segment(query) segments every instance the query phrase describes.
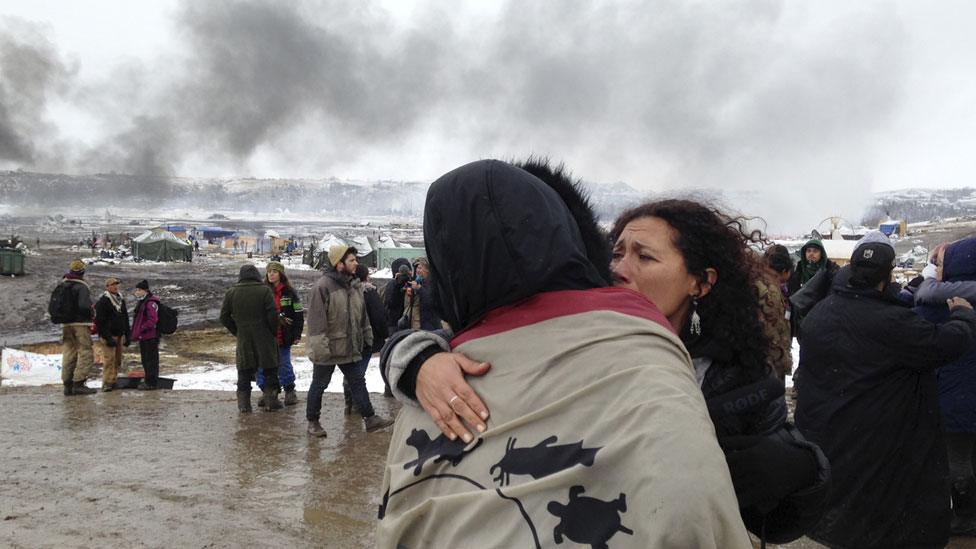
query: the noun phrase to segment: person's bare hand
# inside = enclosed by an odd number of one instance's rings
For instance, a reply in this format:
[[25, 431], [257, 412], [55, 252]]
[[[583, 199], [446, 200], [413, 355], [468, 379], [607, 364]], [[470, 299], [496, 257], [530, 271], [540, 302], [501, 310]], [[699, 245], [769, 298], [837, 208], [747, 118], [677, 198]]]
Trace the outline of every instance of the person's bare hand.
[[463, 354], [442, 352], [434, 355], [425, 361], [418, 372], [415, 392], [418, 401], [435, 423], [449, 439], [454, 440], [459, 436], [466, 444], [474, 438], [461, 421], [483, 433], [486, 428], [484, 421], [490, 416], [487, 408], [465, 379], [465, 375], [481, 376], [488, 372], [491, 364], [472, 361]]
[[950, 311], [959, 308], [965, 308], [970, 310], [974, 309], [971, 303], [965, 299], [961, 297], [954, 297], [947, 300], [947, 304], [950, 310]]

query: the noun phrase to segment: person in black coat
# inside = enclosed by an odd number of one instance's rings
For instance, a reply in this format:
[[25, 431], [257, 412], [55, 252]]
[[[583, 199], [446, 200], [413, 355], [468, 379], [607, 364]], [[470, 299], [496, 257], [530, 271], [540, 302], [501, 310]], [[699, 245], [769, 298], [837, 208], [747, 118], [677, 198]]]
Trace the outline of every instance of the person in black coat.
[[976, 315], [967, 301], [957, 298], [950, 300], [951, 319], [940, 326], [930, 323], [902, 304], [889, 283], [896, 253], [891, 244], [874, 242], [857, 247], [849, 264], [834, 276], [833, 293], [816, 306], [803, 322], [804, 340], [800, 355], [801, 377], [796, 412], [796, 425], [805, 436], [821, 447], [831, 462], [832, 478], [825, 515], [808, 537], [826, 545], [839, 548], [944, 547], [948, 541], [950, 520], [948, 475], [939, 409], [935, 369], [963, 355], [976, 341]]
[[121, 365], [122, 347], [130, 345], [130, 324], [125, 299], [120, 290], [121, 283], [119, 279], [112, 277], [106, 280], [106, 290], [95, 304], [95, 324], [99, 338], [98, 343], [99, 350], [103, 363], [103, 379], [102, 392], [108, 392], [113, 390], [118, 376], [118, 370]]
[[394, 276], [384, 289], [384, 304], [386, 311], [386, 316], [389, 328], [388, 332], [392, 334], [398, 330], [397, 323], [404, 313], [406, 290], [413, 279], [413, 272], [409, 260], [405, 258], [396, 258], [391, 265], [391, 270]]
[[[360, 367], [365, 370], [373, 354], [380, 351], [389, 336], [388, 321], [386, 317], [386, 309], [377, 289], [369, 280], [369, 272], [366, 266], [360, 264], [356, 270], [356, 275], [363, 283], [365, 304], [369, 320], [373, 333], [373, 344], [363, 350], [363, 363]], [[345, 402], [345, 410], [346, 416], [357, 411], [347, 382], [344, 378], [343, 383]], [[388, 383], [385, 389], [385, 396], [393, 396]]]

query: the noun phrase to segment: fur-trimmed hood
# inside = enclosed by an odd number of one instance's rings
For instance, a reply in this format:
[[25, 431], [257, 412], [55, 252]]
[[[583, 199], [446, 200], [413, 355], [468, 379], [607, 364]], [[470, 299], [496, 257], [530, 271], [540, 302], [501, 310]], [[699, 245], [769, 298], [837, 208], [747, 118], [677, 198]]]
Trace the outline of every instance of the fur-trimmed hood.
[[590, 258], [576, 219], [561, 194], [528, 171], [497, 160], [484, 160], [471, 163], [449, 172], [433, 183], [428, 191], [424, 219], [424, 236], [441, 316], [456, 330], [463, 329], [493, 309], [514, 303], [540, 292], [573, 289], [584, 289], [607, 286], [607, 282]]

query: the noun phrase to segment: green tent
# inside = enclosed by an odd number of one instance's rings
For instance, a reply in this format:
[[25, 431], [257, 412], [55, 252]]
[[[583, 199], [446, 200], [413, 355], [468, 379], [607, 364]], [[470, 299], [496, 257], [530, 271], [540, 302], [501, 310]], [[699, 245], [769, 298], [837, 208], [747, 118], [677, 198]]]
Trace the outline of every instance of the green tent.
[[157, 228], [146, 232], [132, 240], [132, 253], [134, 258], [142, 260], [159, 261], [192, 261], [192, 245], [187, 241], [179, 238], [171, 232], [161, 228]]

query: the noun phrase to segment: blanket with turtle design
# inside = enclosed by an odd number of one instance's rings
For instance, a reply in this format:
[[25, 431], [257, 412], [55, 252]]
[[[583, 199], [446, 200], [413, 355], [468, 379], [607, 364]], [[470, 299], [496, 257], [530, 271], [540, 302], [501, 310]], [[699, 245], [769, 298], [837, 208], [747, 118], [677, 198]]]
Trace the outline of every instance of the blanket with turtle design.
[[487, 431], [469, 444], [446, 438], [419, 407], [403, 406], [394, 429], [383, 482], [377, 536], [378, 547], [548, 547], [552, 546], [748, 548], [752, 546], [740, 516], [729, 475], [687, 353], [677, 338], [657, 317], [611, 307], [546, 314], [532, 308], [546, 305], [528, 301], [459, 334], [452, 343], [471, 358], [493, 363], [488, 376], [468, 379], [492, 411]]

